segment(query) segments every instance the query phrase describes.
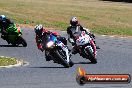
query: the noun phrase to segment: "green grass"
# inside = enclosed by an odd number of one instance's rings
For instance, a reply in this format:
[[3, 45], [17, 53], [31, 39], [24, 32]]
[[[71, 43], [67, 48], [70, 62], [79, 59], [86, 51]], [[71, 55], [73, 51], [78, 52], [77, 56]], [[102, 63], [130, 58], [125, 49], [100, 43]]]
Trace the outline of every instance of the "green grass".
[[20, 24], [24, 24], [35, 25], [40, 23], [44, 25], [44, 26], [48, 28], [52, 28], [62, 30], [66, 30], [67, 26], [69, 26], [69, 21], [72, 16], [77, 16], [80, 22], [83, 26], [88, 28], [92, 30], [93, 32], [98, 34], [125, 35], [132, 35], [132, 7], [131, 9], [132, 4], [127, 3], [115, 2], [106, 2], [98, 0], [0, 0], [0, 14], [4, 14], [11, 18], [16, 22]]
[[0, 66], [4, 66], [13, 65], [17, 63], [16, 59], [14, 58], [4, 57], [0, 57]]
[[94, 28], [92, 31], [99, 34], [104, 34], [108, 35], [106, 34], [113, 35], [118, 35], [116, 34], [121, 35], [123, 36], [124, 34], [131, 35], [132, 34], [132, 30], [128, 28], [112, 28], [102, 27], [100, 28]]

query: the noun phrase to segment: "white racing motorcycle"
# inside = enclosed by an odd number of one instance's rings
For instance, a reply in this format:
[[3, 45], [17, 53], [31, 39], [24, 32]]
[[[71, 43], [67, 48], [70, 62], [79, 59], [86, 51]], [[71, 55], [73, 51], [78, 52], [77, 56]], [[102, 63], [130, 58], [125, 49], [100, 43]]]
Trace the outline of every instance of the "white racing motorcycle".
[[96, 54], [97, 50], [96, 52], [96, 46], [93, 40], [89, 35], [84, 32], [86, 31], [82, 31], [79, 36], [76, 36], [76, 40], [77, 48], [79, 52], [80, 56], [81, 56], [88, 59], [93, 63], [97, 63]]

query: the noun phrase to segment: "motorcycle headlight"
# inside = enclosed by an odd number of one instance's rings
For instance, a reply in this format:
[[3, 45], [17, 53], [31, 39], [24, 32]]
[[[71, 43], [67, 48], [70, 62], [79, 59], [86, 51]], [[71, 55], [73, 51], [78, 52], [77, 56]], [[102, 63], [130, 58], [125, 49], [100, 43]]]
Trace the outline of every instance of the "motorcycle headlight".
[[47, 43], [47, 47], [51, 47], [54, 43], [55, 42], [51, 41]]

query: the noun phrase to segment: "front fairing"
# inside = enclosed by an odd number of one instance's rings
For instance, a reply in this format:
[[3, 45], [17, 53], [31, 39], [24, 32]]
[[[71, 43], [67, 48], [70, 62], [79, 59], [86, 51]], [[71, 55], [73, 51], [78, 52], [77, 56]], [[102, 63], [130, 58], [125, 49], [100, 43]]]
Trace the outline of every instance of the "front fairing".
[[[55, 36], [51, 34], [47, 34], [46, 36], [45, 34], [43, 41], [44, 47], [49, 48], [47, 49], [51, 49], [55, 47], [55, 44], [57, 40], [56, 36]], [[52, 45], [49, 45], [50, 44]]]
[[21, 36], [22, 34], [22, 29], [18, 26], [16, 26], [15, 22], [14, 24], [10, 24], [10, 26], [6, 29], [9, 35], [14, 35]]
[[86, 45], [88, 42], [89, 44], [91, 39], [90, 36], [86, 34], [82, 34], [76, 38], [76, 44], [79, 45]]

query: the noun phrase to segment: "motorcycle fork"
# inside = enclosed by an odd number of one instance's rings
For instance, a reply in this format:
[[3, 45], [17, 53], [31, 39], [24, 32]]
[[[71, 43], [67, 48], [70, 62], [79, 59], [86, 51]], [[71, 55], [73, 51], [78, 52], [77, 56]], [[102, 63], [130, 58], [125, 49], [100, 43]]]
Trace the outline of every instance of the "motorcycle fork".
[[67, 52], [69, 52], [67, 47], [62, 47], [62, 49], [66, 54], [67, 60], [66, 60], [69, 64], [70, 59], [69, 61], [69, 53]]
[[83, 47], [81, 47], [83, 46], [77, 48], [77, 49], [79, 52], [81, 56], [85, 57], [84, 53], [83, 55], [83, 49], [82, 51]]
[[78, 48], [80, 49], [76, 49], [82, 54], [82, 48]]
[[15, 42], [15, 44], [19, 44], [17, 45], [21, 44], [20, 38], [18, 37]]
[[96, 45], [95, 44], [91, 39], [90, 44], [92, 45], [94, 52], [94, 57], [96, 57]]

